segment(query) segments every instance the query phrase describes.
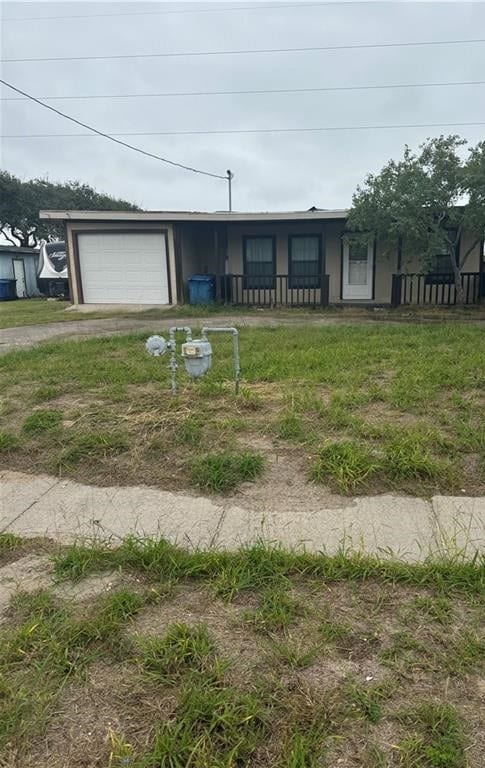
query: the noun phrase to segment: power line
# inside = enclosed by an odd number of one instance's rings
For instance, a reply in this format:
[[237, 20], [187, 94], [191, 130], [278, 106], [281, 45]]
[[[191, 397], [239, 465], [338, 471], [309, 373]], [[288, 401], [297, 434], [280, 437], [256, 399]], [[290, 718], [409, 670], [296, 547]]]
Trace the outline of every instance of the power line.
[[[96, 100], [169, 97], [195, 97], [237, 95], [282, 94], [327, 92], [354, 91], [423, 88], [485, 85], [485, 80], [462, 81], [392, 84], [383, 84], [352, 86], [334, 86], [299, 88], [265, 89], [230, 90], [145, 93], [138, 94], [134, 93], [117, 94], [44, 96], [38, 97], [49, 101], [68, 100]], [[0, 97], [0, 101], [28, 101], [28, 98], [20, 97]]]
[[[108, 135], [98, 131], [94, 133], [110, 138], [114, 136], [179, 136], [247, 134], [304, 133], [340, 131], [353, 131], [399, 129], [420, 128], [436, 128], [481, 126], [485, 125], [485, 121], [472, 121], [468, 122], [449, 122], [371, 125], [351, 125], [316, 127], [268, 128], [212, 130], [165, 131], [151, 132], [112, 132]], [[0, 139], [34, 139], [90, 137], [94, 138], [93, 134], [83, 133], [59, 134], [8, 134], [0, 135]], [[227, 179], [227, 177], [208, 174], [221, 178]]]
[[355, 5], [372, 4], [361, 0], [333, 0], [333, 2], [309, 2], [274, 4], [266, 5], [225, 7], [175, 9], [155, 11], [140, 11], [94, 14], [90, 14], [63, 16], [15, 17], [5, 17], [1, 22], [8, 22], [17, 21], [21, 22], [30, 21], [59, 20], [101, 18], [108, 18], [130, 16], [148, 16], [182, 14], [201, 13], [213, 13], [241, 11], [266, 10], [271, 10], [333, 6], [338, 5], [347, 5], [351, 6]]
[[53, 112], [61, 117], [89, 130], [93, 134], [107, 139], [127, 148], [172, 166], [180, 168], [187, 171], [219, 179], [227, 180], [227, 176], [222, 175], [202, 170], [176, 162], [129, 144], [116, 138], [74, 118], [60, 111], [18, 88], [2, 79], [0, 79], [0, 83], [45, 108]]
[[399, 48], [483, 43], [485, 43], [485, 37], [476, 39], [461, 39], [430, 41], [418, 41], [370, 44], [356, 44], [321, 46], [263, 49], [255, 49], [208, 51], [195, 51], [107, 55], [81, 56], [47, 57], [0, 59], [0, 63], [29, 63], [71, 61], [90, 61], [136, 59], [145, 59], [179, 57], [192, 57], [215, 56], [260, 54], [300, 53], [330, 51], [376, 49]]

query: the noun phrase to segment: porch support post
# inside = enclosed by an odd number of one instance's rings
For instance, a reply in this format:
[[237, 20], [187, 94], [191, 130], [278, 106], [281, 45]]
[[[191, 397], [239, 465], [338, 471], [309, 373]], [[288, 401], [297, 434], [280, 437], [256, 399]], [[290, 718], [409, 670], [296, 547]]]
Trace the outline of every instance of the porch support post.
[[327, 307], [329, 304], [329, 274], [323, 274], [321, 278], [321, 289], [320, 294], [321, 302], [321, 306]]
[[397, 307], [401, 305], [401, 298], [402, 278], [402, 274], [392, 274], [391, 295], [391, 307]]

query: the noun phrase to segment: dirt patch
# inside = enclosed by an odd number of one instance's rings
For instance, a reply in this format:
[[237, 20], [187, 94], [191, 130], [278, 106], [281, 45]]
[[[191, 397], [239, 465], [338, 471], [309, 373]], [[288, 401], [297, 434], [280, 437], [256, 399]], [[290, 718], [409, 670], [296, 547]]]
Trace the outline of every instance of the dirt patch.
[[343, 684], [345, 680], [350, 677], [358, 679], [362, 678], [362, 671], [359, 665], [355, 662], [335, 658], [333, 654], [329, 653], [329, 658], [319, 658], [319, 661], [293, 675], [288, 679], [296, 679], [299, 684], [321, 691], [328, 691]]
[[356, 412], [358, 416], [373, 425], [377, 424], [381, 427], [388, 425], [393, 427], [397, 426], [423, 426], [423, 416], [395, 409], [381, 401], [375, 401], [363, 407], [358, 408]]
[[[299, 509], [304, 509], [310, 514], [323, 509], [347, 507], [352, 503], [349, 499], [332, 493], [324, 486], [316, 485], [308, 479], [306, 462], [296, 450], [275, 448], [267, 439], [258, 438], [259, 450], [265, 451], [266, 465], [265, 471], [259, 483], [247, 483], [229, 497], [230, 502], [240, 507], [258, 512], [290, 513]], [[218, 499], [221, 504], [227, 501], [227, 497]], [[251, 444], [255, 447], [252, 437]]]
[[176, 695], [173, 690], [166, 691], [149, 683], [138, 676], [135, 669], [127, 665], [112, 665], [97, 662], [89, 669], [85, 683], [73, 682], [65, 691], [56, 707], [56, 716], [51, 721], [43, 738], [33, 745], [31, 752], [35, 757], [21, 763], [26, 768], [107, 768], [114, 738], [119, 738], [133, 745], [135, 751], [143, 752], [150, 742], [155, 726], [169, 717], [176, 704]]
[[2, 620], [2, 616], [8, 608], [11, 599], [15, 592], [20, 590], [23, 591], [32, 592], [52, 585], [53, 571], [52, 563], [46, 555], [27, 554], [5, 565], [0, 568], [0, 623]]
[[244, 612], [257, 603], [248, 595], [236, 602], [229, 603], [218, 600], [206, 589], [179, 587], [171, 600], [147, 607], [134, 621], [129, 633], [144, 636], [163, 636], [172, 623], [182, 623], [192, 626], [205, 624], [220, 656], [232, 662], [234, 676], [253, 667], [262, 660], [263, 652], [253, 634], [241, 625]]
[[128, 581], [118, 572], [109, 572], [98, 575], [90, 576], [77, 582], [61, 582], [53, 587], [52, 591], [60, 598], [74, 602], [84, 602], [108, 594], [119, 587], [122, 582]]
[[19, 591], [28, 592], [35, 592], [42, 589], [48, 589], [59, 598], [74, 603], [79, 603], [92, 600], [104, 594], [108, 594], [120, 586], [122, 581], [132, 587], [133, 580], [129, 580], [118, 572], [106, 573], [90, 576], [80, 581], [72, 582], [67, 581], [56, 583], [53, 564], [48, 554], [28, 553], [0, 566], [0, 623], [5, 620], [10, 602], [14, 594]]
[[[290, 604], [298, 603], [285, 625], [272, 625], [248, 621], [247, 612], [264, 611], [265, 587], [239, 593], [231, 603], [219, 599], [211, 582], [184, 580], [125, 620], [119, 644], [97, 647], [85, 672], [64, 677], [53, 694], [57, 699], [48, 713], [45, 729], [33, 728], [25, 744], [16, 743], [20, 755], [0, 764], [15, 768], [107, 768], [113, 744], [132, 744], [134, 763], [148, 754], [157, 729], [166, 722], [177, 723], [182, 714], [179, 681], [173, 687], [144, 674], [135, 637], [164, 637], [170, 624], [205, 625], [220, 657], [230, 663], [219, 684], [243, 697], [249, 694], [263, 697], [270, 728], [247, 765], [268, 768], [282, 764], [282, 756], [288, 758], [288, 739], [296, 732], [307, 734], [316, 718], [328, 717], [329, 738], [324, 737], [325, 764], [348, 768], [375, 768], [380, 765], [399, 766], [399, 741], [413, 735], [414, 725], [397, 722], [401, 710], [427, 703], [446, 703], [454, 707], [465, 732], [466, 754], [470, 768], [484, 765], [480, 718], [485, 704], [485, 684], [478, 654], [466, 668], [450, 671], [446, 655], [458, 648], [464, 630], [478, 630], [481, 605], [460, 593], [447, 598], [426, 589], [368, 579], [327, 582], [323, 577], [279, 578], [276, 589], [287, 589]], [[96, 597], [126, 586], [137, 589], [136, 577], [121, 577], [117, 571], [71, 583], [53, 584], [50, 562], [31, 554], [18, 559], [9, 573], [17, 588], [19, 572], [27, 586], [44, 579], [48, 589], [67, 602], [74, 615], [84, 610], [88, 613]], [[398, 665], [387, 665], [381, 654], [405, 631], [425, 649], [408, 658], [405, 644], [398, 648]], [[371, 717], [365, 704], [368, 691], [384, 690]], [[445, 610], [446, 599], [451, 609], [445, 625], [431, 615], [433, 606]], [[10, 683], [18, 681], [18, 666], [5, 667]], [[32, 694], [38, 694], [45, 681], [32, 675]], [[29, 654], [21, 662], [30, 684]], [[304, 657], [306, 649], [316, 651], [308, 662]], [[293, 656], [282, 647], [297, 649]], [[182, 676], [181, 685], [191, 678]]]

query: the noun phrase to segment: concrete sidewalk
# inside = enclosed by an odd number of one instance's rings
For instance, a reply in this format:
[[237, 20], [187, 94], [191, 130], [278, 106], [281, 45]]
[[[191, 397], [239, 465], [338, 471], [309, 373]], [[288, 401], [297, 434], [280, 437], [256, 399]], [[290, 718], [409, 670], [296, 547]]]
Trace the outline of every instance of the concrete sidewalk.
[[342, 546], [388, 557], [395, 556], [407, 561], [421, 560], [429, 555], [442, 556], [463, 554], [471, 558], [477, 552], [485, 552], [485, 498], [436, 496], [430, 501], [411, 497], [386, 495], [343, 500], [342, 505], [308, 511], [304, 508], [273, 510], [264, 513], [237, 505], [230, 499], [216, 499], [143, 487], [96, 487], [47, 476], [33, 476], [18, 472], [4, 471], [0, 473], [0, 533], [12, 532], [25, 537], [46, 536], [65, 543], [82, 538], [118, 541], [129, 534], [144, 536], [161, 536], [184, 547], [235, 549], [261, 540], [280, 544], [288, 548], [304, 547], [309, 551], [335, 552]]

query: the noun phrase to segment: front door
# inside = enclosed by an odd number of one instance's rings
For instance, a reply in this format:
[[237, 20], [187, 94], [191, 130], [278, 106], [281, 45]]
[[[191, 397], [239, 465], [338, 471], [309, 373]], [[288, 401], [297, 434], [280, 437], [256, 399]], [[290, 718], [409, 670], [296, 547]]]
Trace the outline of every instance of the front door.
[[342, 299], [352, 299], [361, 300], [373, 298], [373, 278], [374, 256], [374, 247], [372, 243], [367, 246], [348, 241], [343, 243], [343, 251], [342, 268], [343, 272], [342, 281]]
[[26, 281], [25, 274], [25, 267], [23, 259], [19, 258], [12, 259], [13, 265], [14, 278], [16, 281], [16, 290], [18, 298], [23, 298], [27, 297]]

